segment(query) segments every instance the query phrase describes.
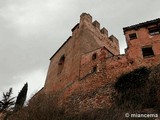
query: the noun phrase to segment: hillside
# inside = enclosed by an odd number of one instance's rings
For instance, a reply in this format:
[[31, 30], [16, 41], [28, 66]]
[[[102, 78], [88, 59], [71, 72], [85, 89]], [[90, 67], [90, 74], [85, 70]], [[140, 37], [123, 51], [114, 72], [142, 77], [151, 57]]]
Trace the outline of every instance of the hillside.
[[[27, 107], [24, 108], [20, 111], [11, 115], [9, 120], [40, 120], [127, 120], [132, 120], [137, 118], [125, 117], [126, 113], [133, 114], [156, 114], [160, 113], [160, 87], [159, 89], [160, 83], [160, 65], [152, 68], [148, 68], [142, 67], [135, 70], [131, 72], [122, 75], [116, 80], [114, 84], [106, 84], [101, 87], [85, 93], [76, 93], [76, 92], [71, 95], [66, 99], [66, 103], [59, 107], [56, 103], [59, 103], [60, 99], [51, 95], [46, 96], [42, 94], [36, 99]], [[87, 106], [81, 106], [80, 112], [78, 109], [81, 102], [85, 100], [89, 104], [93, 104], [91, 100], [96, 96], [100, 96], [98, 95], [104, 96], [104, 98], [99, 98], [100, 101], [105, 100], [105, 96], [106, 97], [110, 97], [109, 106], [110, 107], [102, 106], [100, 102], [95, 104], [100, 105], [99, 109], [97, 108], [90, 108], [89, 110]], [[151, 120], [156, 118], [158, 116], [153, 116], [147, 119]], [[141, 117], [140, 120], [146, 119], [145, 117]], [[107, 103], [108, 101], [103, 101]], [[111, 92], [108, 94], [106, 93]]]

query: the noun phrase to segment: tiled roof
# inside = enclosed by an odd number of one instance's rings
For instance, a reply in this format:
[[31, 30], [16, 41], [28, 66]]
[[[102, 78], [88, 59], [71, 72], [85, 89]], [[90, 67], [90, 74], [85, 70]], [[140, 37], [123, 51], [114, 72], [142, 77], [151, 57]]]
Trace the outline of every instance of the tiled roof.
[[141, 23], [134, 25], [126, 27], [123, 28], [124, 33], [127, 31], [134, 29], [137, 29], [143, 27], [145, 27], [155, 24], [159, 25], [158, 24], [160, 25], [160, 18], [158, 18], [153, 20], [152, 20]]

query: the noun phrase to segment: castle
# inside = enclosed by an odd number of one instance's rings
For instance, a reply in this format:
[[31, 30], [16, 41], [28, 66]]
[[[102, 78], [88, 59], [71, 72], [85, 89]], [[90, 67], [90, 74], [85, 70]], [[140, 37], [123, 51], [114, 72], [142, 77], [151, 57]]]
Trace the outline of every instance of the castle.
[[48, 93], [52, 93], [60, 96], [59, 104], [75, 104], [77, 109], [81, 111], [90, 109], [95, 108], [110, 107], [112, 103], [111, 96], [113, 89], [113, 85], [118, 77], [123, 74], [131, 71], [142, 66], [149, 67], [155, 66], [160, 63], [160, 19], [157, 19], [141, 23], [127, 27], [123, 28], [123, 29], [127, 44], [127, 48], [125, 50], [125, 54], [120, 54], [119, 45], [118, 39], [114, 35], [108, 36], [108, 30], [105, 28], [100, 28], [100, 23], [97, 21], [92, 22], [92, 16], [86, 13], [82, 13], [80, 17], [80, 22], [72, 28], [72, 34], [57, 51], [50, 59], [50, 63], [44, 87], [40, 92]]

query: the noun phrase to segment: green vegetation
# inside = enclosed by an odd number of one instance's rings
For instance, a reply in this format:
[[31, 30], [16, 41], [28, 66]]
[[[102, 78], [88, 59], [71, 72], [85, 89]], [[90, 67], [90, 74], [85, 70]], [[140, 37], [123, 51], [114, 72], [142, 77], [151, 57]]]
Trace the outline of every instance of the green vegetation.
[[[24, 101], [25, 103], [28, 88], [28, 84], [26, 83], [18, 95], [16, 102], [14, 101], [15, 97], [11, 97], [11, 96], [13, 92], [12, 93], [12, 88], [10, 88], [8, 92], [4, 93], [3, 94], [3, 98], [0, 102], [0, 113], [3, 113], [4, 115], [3, 119], [6, 120], [8, 120], [8, 117], [14, 113], [15, 112], [19, 110], [23, 107]], [[14, 120], [13, 118], [12, 120]]]
[[0, 102], [0, 111], [7, 111], [11, 110], [13, 105], [14, 105], [15, 101], [14, 103], [14, 97], [11, 97], [12, 93], [12, 88], [10, 88], [8, 92], [4, 93], [3, 94], [3, 98]]
[[[116, 103], [117, 105], [122, 107], [126, 107], [130, 109], [136, 110], [140, 110], [150, 108], [157, 110], [159, 105], [157, 93], [159, 91], [159, 87], [158, 86], [160, 85], [159, 82], [160, 78], [159, 76], [155, 77], [152, 76], [154, 76], [158, 73], [160, 73], [160, 71], [157, 71], [157, 67], [155, 68], [151, 71], [144, 67], [143, 67], [121, 76], [115, 84], [115, 88], [118, 92], [117, 100]], [[156, 71], [156, 74], [155, 72]]]
[[[65, 107], [61, 106], [61, 108], [57, 106], [57, 101], [59, 101], [58, 98], [54, 97], [55, 96], [51, 94], [49, 95], [42, 94], [38, 96], [35, 96], [27, 107], [22, 107], [19, 111], [15, 112], [13, 112], [11, 116], [9, 116], [8, 120], [135, 120], [135, 118], [127, 118], [125, 117], [125, 113], [156, 113], [156, 114], [160, 113], [160, 98], [159, 100], [160, 94], [160, 65], [156, 67], [151, 69], [148, 69], [144, 67], [137, 69], [129, 73], [123, 75], [119, 77], [114, 85], [117, 94], [113, 94], [114, 100], [113, 106], [109, 109], [95, 109], [91, 111], [87, 111], [84, 113], [71, 113], [73, 114], [66, 112], [66, 111]], [[146, 118], [139, 118], [141, 119], [136, 118], [139, 120], [145, 120]], [[156, 118], [148, 118], [146, 119], [149, 120], [153, 120]], [[72, 103], [70, 107], [71, 108], [73, 108]]]
[[115, 84], [115, 88], [118, 92], [117, 101], [115, 102], [119, 105], [125, 106], [131, 109], [133, 109], [141, 106], [144, 107], [147, 102], [147, 100], [145, 100], [149, 98], [149, 92], [148, 94], [150, 88], [148, 88], [147, 83], [149, 82], [148, 78], [149, 76], [150, 70], [144, 67], [137, 69], [129, 73], [123, 75], [119, 77], [118, 81]]
[[28, 83], [26, 83], [23, 87], [21, 91], [19, 93], [17, 97], [17, 100], [16, 101], [14, 110], [17, 111], [21, 108], [22, 108], [26, 99], [28, 87]]
[[146, 69], [148, 68], [143, 67], [138, 69], [137, 69], [129, 73], [123, 75], [119, 77], [117, 82], [115, 84], [115, 89], [119, 91], [120, 92], [126, 92], [127, 90], [141, 88], [145, 86], [145, 84], [147, 81], [150, 71], [151, 70]]

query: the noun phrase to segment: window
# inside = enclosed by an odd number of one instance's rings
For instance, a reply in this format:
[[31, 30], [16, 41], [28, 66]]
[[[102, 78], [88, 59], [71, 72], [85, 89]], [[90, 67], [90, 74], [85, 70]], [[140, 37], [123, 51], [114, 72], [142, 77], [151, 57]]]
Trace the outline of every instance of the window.
[[92, 56], [92, 60], [95, 60], [97, 58], [97, 54], [95, 52]]
[[148, 29], [149, 31], [150, 36], [151, 35], [155, 35], [160, 34], [160, 29], [157, 27], [153, 27]]
[[60, 74], [62, 72], [64, 65], [65, 60], [65, 56], [63, 55], [62, 55], [58, 63], [58, 74]]
[[143, 57], [146, 58], [146, 57], [150, 57], [154, 56], [154, 53], [152, 47], [144, 47], [146, 48], [142, 48]]
[[129, 34], [129, 36], [130, 40], [137, 39], [137, 37], [136, 33], [131, 33], [133, 34]]
[[96, 73], [97, 71], [97, 66], [94, 66], [92, 69], [92, 73]]

